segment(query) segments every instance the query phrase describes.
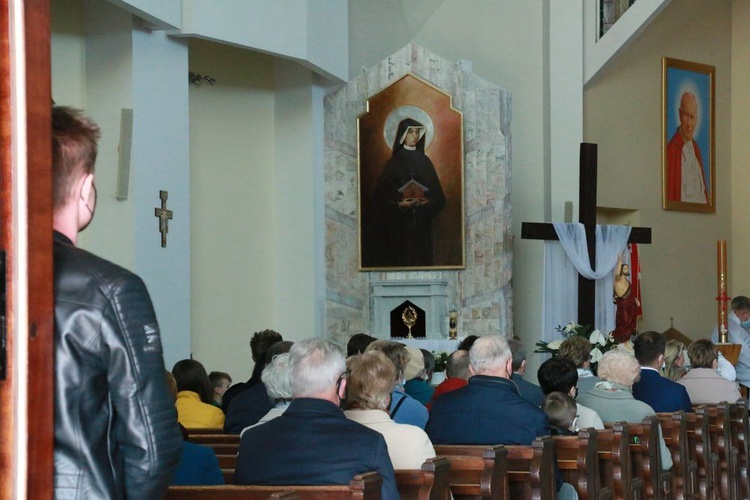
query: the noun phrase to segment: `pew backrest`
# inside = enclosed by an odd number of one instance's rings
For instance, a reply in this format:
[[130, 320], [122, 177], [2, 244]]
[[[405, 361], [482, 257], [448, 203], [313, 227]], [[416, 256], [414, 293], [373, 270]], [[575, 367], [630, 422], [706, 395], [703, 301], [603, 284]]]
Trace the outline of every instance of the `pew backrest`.
[[451, 462], [445, 457], [435, 457], [429, 459], [418, 469], [409, 470], [399, 469], [395, 470], [397, 487], [402, 500], [450, 500], [451, 496], [450, 483], [450, 474]]
[[451, 463], [449, 483], [454, 499], [469, 499], [498, 500], [510, 498], [507, 468], [507, 449], [501, 445], [490, 446], [480, 445], [434, 445], [436, 454], [447, 458]]
[[729, 418], [729, 404], [725, 402], [714, 405], [702, 405], [696, 408], [696, 413], [704, 415], [708, 420], [708, 426], [711, 448], [718, 456], [718, 487], [722, 498], [736, 498], [735, 478], [737, 474], [736, 461], [737, 450], [732, 441]]
[[750, 498], [750, 475], [748, 472], [748, 458], [750, 454], [748, 449], [750, 436], [750, 422], [747, 399], [740, 399], [730, 407], [730, 418], [733, 436], [735, 436], [736, 440], [738, 455], [738, 471], [740, 486], [737, 492], [741, 498]]
[[[239, 485], [207, 486], [170, 486], [164, 499], [169, 500], [264, 500], [270, 498], [298, 498], [304, 500], [377, 500], [381, 498], [382, 479], [376, 471], [355, 475], [348, 485], [314, 486], [285, 485], [281, 486]], [[283, 493], [284, 496], [277, 496]]]
[[514, 445], [506, 446], [508, 453], [508, 479], [512, 498], [522, 498], [538, 500], [556, 498], [557, 490], [556, 482], [554, 448], [554, 441], [552, 437], [547, 436], [536, 438], [531, 445], [526, 446]]
[[644, 497], [660, 500], [671, 497], [673, 489], [672, 472], [663, 470], [660, 450], [659, 429], [659, 421], [657, 416], [648, 416], [639, 424], [629, 423], [629, 428], [631, 440], [630, 451], [634, 477], [640, 477], [644, 483]]
[[708, 420], [704, 413], [692, 412], [684, 414], [687, 428], [688, 442], [688, 451], [692, 459], [696, 461], [698, 468], [698, 488], [697, 493], [703, 498], [714, 498], [718, 491], [717, 487], [718, 469], [718, 456], [712, 451], [708, 426]]
[[608, 429], [598, 431], [597, 445], [602, 485], [612, 490], [614, 499], [638, 499], [642, 497], [643, 480], [637, 477], [633, 477], [631, 465], [629, 445], [629, 426], [625, 421], [608, 424]]
[[606, 499], [612, 497], [612, 491], [608, 488], [602, 488], [597, 450], [597, 430], [592, 428], [580, 430], [577, 436], [554, 436], [555, 453], [558, 467], [565, 481], [574, 486], [581, 500]]
[[673, 464], [672, 470], [674, 479], [675, 496], [679, 498], [697, 498], [698, 484], [698, 465], [695, 459], [690, 455], [686, 416], [683, 411], [673, 413], [661, 413], [657, 414], [662, 429], [662, 433], [672, 458]]

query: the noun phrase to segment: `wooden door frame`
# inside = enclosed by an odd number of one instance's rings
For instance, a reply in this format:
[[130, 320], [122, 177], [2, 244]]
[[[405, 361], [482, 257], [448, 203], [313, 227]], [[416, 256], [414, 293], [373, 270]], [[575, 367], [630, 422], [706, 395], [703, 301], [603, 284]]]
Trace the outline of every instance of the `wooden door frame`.
[[0, 498], [53, 498], [53, 344], [54, 340], [52, 274], [51, 106], [50, 19], [49, 0], [0, 0], [0, 192], [0, 244], [8, 253], [5, 282], [7, 294], [7, 347], [8, 367], [6, 380], [0, 382], [0, 450]]

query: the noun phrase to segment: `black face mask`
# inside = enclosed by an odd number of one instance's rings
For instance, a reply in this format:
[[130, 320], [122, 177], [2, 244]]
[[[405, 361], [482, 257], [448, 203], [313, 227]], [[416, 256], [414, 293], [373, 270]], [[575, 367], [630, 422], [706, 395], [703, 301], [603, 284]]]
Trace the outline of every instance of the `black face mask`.
[[89, 206], [87, 201], [84, 199], [84, 204], [86, 208], [90, 213], [91, 216], [90, 219], [85, 226], [80, 229], [81, 232], [86, 229], [90, 225], [93, 220], [97, 202], [98, 200], [98, 193], [95, 184], [92, 183], [92, 187], [94, 191], [94, 205], [93, 209]]
[[[337, 395], [340, 395], [340, 387], [343, 380], [347, 378], [350, 372], [347, 370], [341, 374], [337, 381], [336, 386], [336, 391]], [[347, 388], [345, 387], [343, 396], [339, 396], [340, 401], [339, 402], [339, 408], [343, 410], [347, 399]]]

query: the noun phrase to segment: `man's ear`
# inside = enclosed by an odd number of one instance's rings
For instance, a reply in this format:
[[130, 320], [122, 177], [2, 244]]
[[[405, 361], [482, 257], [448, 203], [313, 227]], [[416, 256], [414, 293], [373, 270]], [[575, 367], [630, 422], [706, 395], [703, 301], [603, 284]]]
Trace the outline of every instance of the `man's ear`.
[[523, 374], [525, 374], [526, 369], [527, 365], [527, 361], [525, 360], [523, 360], [519, 368], [518, 373]]
[[337, 396], [338, 394], [339, 399], [345, 399], [346, 393], [346, 388], [347, 382], [346, 378], [342, 378], [342, 379], [338, 387]]
[[82, 181], [80, 190], [81, 196], [85, 203], [89, 203], [88, 202], [90, 198], [92, 189], [93, 189], [94, 176], [93, 174], [89, 174], [84, 177]]
[[471, 376], [476, 375], [476, 371], [474, 369], [473, 365], [469, 364], [468, 369], [469, 372]]
[[658, 366], [661, 367], [664, 365], [665, 358], [664, 354], [661, 354], [659, 357], [658, 362]]
[[512, 364], [513, 366], [512, 358], [512, 357], [508, 359], [506, 366], [506, 368], [508, 375], [509, 379], [512, 375], [513, 373]]

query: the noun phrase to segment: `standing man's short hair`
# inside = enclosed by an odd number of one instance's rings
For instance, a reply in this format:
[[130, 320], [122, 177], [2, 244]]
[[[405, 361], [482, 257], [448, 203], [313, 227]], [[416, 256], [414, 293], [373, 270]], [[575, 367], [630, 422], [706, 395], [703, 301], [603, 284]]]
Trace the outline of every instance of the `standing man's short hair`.
[[52, 117], [52, 159], [53, 181], [53, 209], [61, 208], [72, 194], [73, 184], [77, 178], [94, 173], [98, 149], [97, 141], [100, 137], [100, 129], [91, 119], [83, 115], [81, 111], [68, 107], [57, 106], [53, 108]]
[[654, 331], [647, 331], [638, 335], [633, 342], [634, 354], [639, 363], [643, 366], [651, 365], [661, 356], [665, 354], [666, 340], [662, 334]]

